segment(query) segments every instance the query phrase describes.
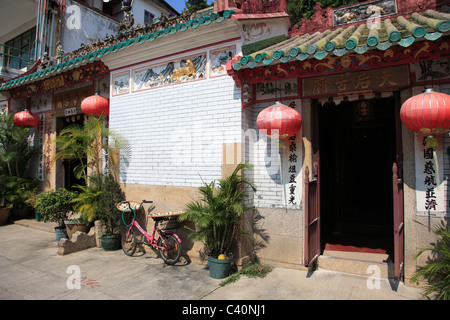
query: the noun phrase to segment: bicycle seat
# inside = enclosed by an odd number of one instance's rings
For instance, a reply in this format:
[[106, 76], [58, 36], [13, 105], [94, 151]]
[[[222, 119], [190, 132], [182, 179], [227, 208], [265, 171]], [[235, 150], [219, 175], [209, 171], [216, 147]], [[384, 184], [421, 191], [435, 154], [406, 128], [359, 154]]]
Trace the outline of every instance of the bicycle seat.
[[149, 216], [154, 219], [160, 219], [172, 217], [178, 216], [182, 214], [184, 212], [182, 211], [178, 211], [174, 212], [170, 212], [154, 213], [150, 213]]
[[131, 210], [132, 210], [136, 211], [140, 209], [141, 205], [141, 203], [136, 201], [122, 201], [116, 204], [116, 208], [120, 211], [131, 212]]

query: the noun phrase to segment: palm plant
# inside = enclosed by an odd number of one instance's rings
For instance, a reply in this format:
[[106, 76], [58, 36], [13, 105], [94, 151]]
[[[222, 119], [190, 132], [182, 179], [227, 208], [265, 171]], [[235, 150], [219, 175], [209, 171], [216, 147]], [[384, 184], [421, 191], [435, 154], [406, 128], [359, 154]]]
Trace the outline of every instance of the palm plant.
[[426, 279], [429, 284], [424, 292], [423, 296], [425, 297], [433, 293], [436, 293], [436, 300], [442, 299], [443, 300], [450, 300], [450, 227], [441, 222], [441, 224], [435, 228], [434, 233], [438, 238], [433, 247], [425, 248], [421, 249], [416, 256], [416, 260], [421, 254], [428, 251], [432, 253], [433, 258], [429, 260], [427, 265], [418, 268], [411, 280], [418, 283], [419, 279]]
[[0, 173], [10, 176], [24, 178], [32, 158], [39, 153], [39, 149], [34, 149], [29, 147], [28, 138], [29, 128], [24, 128], [14, 125], [13, 120], [13, 113], [7, 116], [4, 114], [0, 114]]
[[[112, 154], [113, 150], [113, 146], [117, 149], [121, 147], [125, 141], [116, 136], [111, 136], [110, 130], [103, 126], [103, 117], [89, 117], [82, 125], [74, 124], [63, 129], [56, 139], [57, 152], [54, 159], [78, 160], [78, 164], [74, 168], [74, 173], [77, 179], [83, 179], [85, 182], [85, 186], [74, 186], [80, 191], [78, 196], [74, 201], [76, 210], [80, 213], [89, 221], [93, 221], [96, 217], [101, 209], [98, 205], [102, 192], [104, 181], [102, 158], [103, 153]], [[109, 157], [109, 164], [111, 168], [115, 168], [115, 163], [116, 157]], [[107, 138], [113, 138], [114, 145], [109, 144]]]
[[3, 113], [0, 116], [0, 207], [7, 205], [17, 209], [24, 208], [26, 205], [25, 201], [28, 195], [37, 184], [37, 179], [27, 177], [29, 166], [33, 157], [39, 154], [40, 150], [29, 147], [29, 129], [16, 126], [13, 122], [13, 114], [7, 115]]
[[202, 196], [201, 202], [196, 200], [186, 205], [186, 210], [180, 217], [181, 221], [189, 220], [195, 224], [195, 229], [187, 228], [191, 231], [190, 236], [192, 240], [204, 242], [207, 253], [214, 258], [221, 254], [226, 254], [230, 252], [231, 245], [237, 234], [248, 234], [242, 231], [238, 232], [238, 226], [241, 219], [241, 215], [248, 209], [244, 204], [244, 200], [246, 196], [246, 186], [249, 186], [254, 192], [256, 189], [252, 182], [243, 175], [238, 174], [244, 168], [252, 169], [249, 164], [239, 164], [234, 171], [229, 177], [218, 180], [218, 186], [216, 189], [216, 180], [205, 184], [198, 189]]
[[[77, 179], [83, 179], [88, 184], [88, 168], [96, 178], [101, 179], [102, 167], [101, 155], [103, 149], [109, 150], [110, 148], [105, 138], [109, 136], [109, 130], [103, 126], [103, 117], [89, 117], [82, 125], [74, 124], [62, 129], [59, 135], [56, 139], [57, 152], [54, 159], [78, 160], [78, 164], [74, 168], [74, 173]], [[98, 181], [99, 186], [102, 181]]]

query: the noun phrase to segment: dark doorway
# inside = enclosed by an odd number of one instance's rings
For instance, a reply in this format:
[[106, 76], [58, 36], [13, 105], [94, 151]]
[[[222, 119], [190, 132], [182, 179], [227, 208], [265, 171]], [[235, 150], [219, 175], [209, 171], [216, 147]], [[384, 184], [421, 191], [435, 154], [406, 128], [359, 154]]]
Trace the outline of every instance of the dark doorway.
[[381, 250], [391, 254], [393, 247], [393, 209], [392, 166], [396, 158], [396, 141], [395, 118], [396, 102], [394, 98], [360, 100], [349, 102], [342, 102], [338, 105], [332, 102], [318, 105], [321, 178], [321, 226], [322, 244], [328, 244]]
[[[85, 186], [86, 184], [83, 178], [78, 179], [74, 172], [74, 168], [80, 164], [80, 160], [76, 159], [75, 160], [63, 159], [62, 164], [64, 172], [63, 171], [64, 176], [63, 187], [68, 190], [73, 190], [74, 186], [78, 185]], [[81, 116], [76, 116], [72, 118], [62, 118], [58, 119], [58, 128], [59, 128], [58, 132], [62, 131], [61, 130], [70, 126], [78, 126], [82, 127], [84, 123], [84, 118]], [[86, 159], [81, 160], [86, 164]]]

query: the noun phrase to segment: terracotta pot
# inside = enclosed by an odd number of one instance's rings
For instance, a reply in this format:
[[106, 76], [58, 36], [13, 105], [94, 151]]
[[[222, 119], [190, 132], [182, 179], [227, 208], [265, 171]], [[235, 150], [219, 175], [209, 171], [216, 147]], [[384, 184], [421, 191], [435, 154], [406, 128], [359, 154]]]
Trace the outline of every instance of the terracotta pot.
[[10, 213], [11, 208], [0, 208], [0, 225], [4, 225], [7, 224]]
[[68, 238], [71, 239], [73, 234], [78, 231], [85, 232], [83, 233], [88, 233], [90, 229], [91, 228], [84, 223], [79, 223], [77, 222], [73, 223], [66, 221], [65, 222], [66, 227], [67, 231]]

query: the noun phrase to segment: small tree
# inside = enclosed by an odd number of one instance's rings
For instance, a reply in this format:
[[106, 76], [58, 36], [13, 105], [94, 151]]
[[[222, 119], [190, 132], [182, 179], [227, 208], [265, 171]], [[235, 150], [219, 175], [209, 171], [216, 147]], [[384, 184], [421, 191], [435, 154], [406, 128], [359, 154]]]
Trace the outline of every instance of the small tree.
[[59, 227], [64, 227], [65, 225], [64, 220], [66, 220], [69, 213], [73, 211], [73, 201], [77, 195], [75, 192], [69, 191], [63, 188], [55, 190], [51, 190], [43, 193], [39, 195], [36, 205], [36, 209], [42, 216], [44, 222], [57, 222]]
[[120, 211], [116, 208], [116, 204], [120, 202], [125, 200], [125, 195], [120, 186], [118, 182], [110, 174], [105, 177], [105, 182], [98, 200], [97, 204], [99, 208], [98, 209], [97, 217], [103, 222], [106, 228], [106, 235], [113, 235], [115, 230], [118, 226], [120, 221]]
[[202, 9], [209, 7], [208, 3], [207, 5], [207, 0], [187, 0], [189, 1], [185, 1], [186, 9], [187, 9], [189, 13], [193, 13]]

